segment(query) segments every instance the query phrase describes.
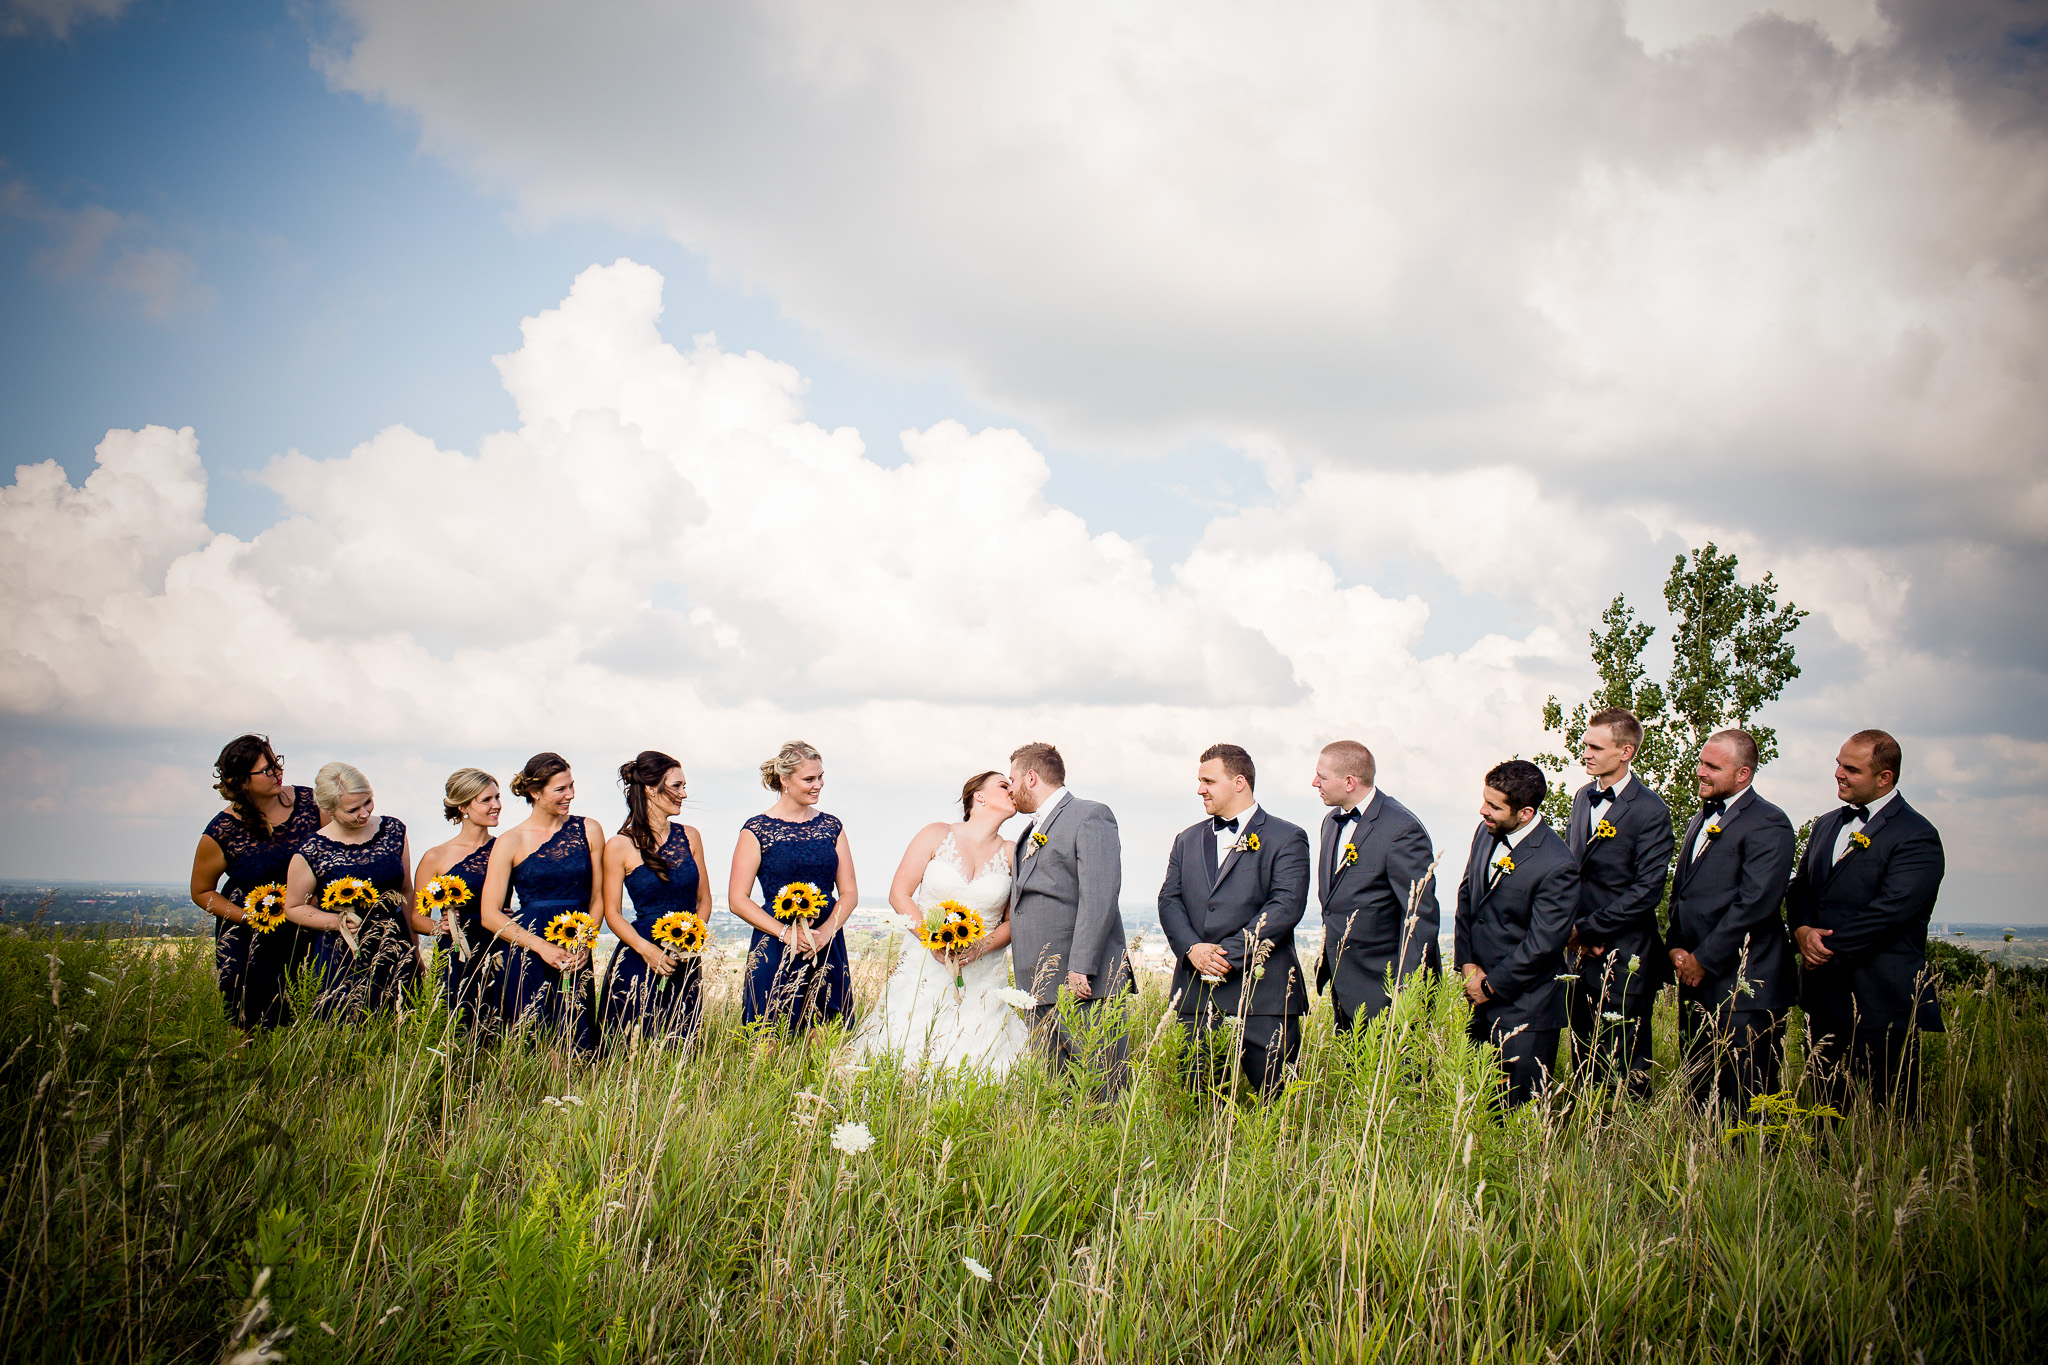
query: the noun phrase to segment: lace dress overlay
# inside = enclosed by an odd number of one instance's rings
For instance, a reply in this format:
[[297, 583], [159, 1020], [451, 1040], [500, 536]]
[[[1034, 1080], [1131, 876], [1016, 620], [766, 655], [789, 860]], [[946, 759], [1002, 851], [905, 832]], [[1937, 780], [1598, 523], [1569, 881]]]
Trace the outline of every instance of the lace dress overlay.
[[[520, 947], [507, 945], [494, 1005], [502, 1027], [539, 1026], [582, 1052], [594, 1052], [598, 1042], [594, 976], [588, 963], [572, 973], [556, 972], [544, 959]], [[590, 911], [595, 865], [583, 817], [571, 815], [563, 826], [511, 870], [510, 885], [516, 900], [506, 911], [525, 930], [540, 936], [556, 916], [569, 911]]]
[[[639, 953], [621, 943], [611, 958], [603, 995], [602, 1020], [607, 1031], [625, 1033], [636, 1028], [649, 1037], [686, 1038], [693, 1034], [701, 1012], [703, 989], [701, 958], [684, 958], [666, 978], [655, 973]], [[625, 874], [625, 891], [631, 902], [631, 920], [635, 931], [652, 944], [654, 923], [666, 913], [696, 911], [701, 876], [683, 825], [675, 823], [659, 851], [668, 868], [667, 881], [644, 863]]]
[[468, 961], [464, 961], [449, 939], [443, 949], [446, 961], [442, 982], [443, 996], [451, 1012], [466, 1025], [475, 1022], [481, 995], [502, 969], [502, 948], [482, 926], [481, 909], [490, 853], [496, 841], [493, 836], [442, 874], [460, 877], [470, 890], [470, 900], [452, 912], [472, 950]]
[[[290, 1023], [290, 1002], [284, 988], [290, 973], [306, 961], [313, 947], [312, 934], [290, 921], [263, 935], [245, 926], [215, 919], [215, 968], [228, 1018], [246, 1028], [272, 1027]], [[222, 850], [227, 868], [220, 892], [237, 905], [244, 905], [249, 890], [264, 884], [285, 884], [291, 858], [306, 838], [318, 831], [321, 816], [311, 787], [294, 786], [294, 805], [287, 819], [263, 837], [228, 810], [216, 814], [202, 832]]]
[[[380, 901], [361, 913], [357, 950], [352, 951], [339, 931], [316, 932], [313, 958], [324, 975], [320, 1009], [323, 1016], [346, 1015], [395, 1006], [422, 973], [411, 925], [403, 912]], [[298, 849], [316, 877], [312, 904], [318, 909], [327, 887], [349, 876], [369, 881], [379, 893], [402, 892], [407, 880], [405, 825], [395, 817], [381, 816], [375, 833], [362, 844], [341, 843], [323, 832], [312, 835]]]
[[[828, 1021], [854, 1022], [850, 960], [843, 932], [834, 934], [822, 950], [810, 958], [783, 944], [779, 936], [754, 930], [742, 1000], [742, 1022], [768, 1020], [794, 1031]], [[838, 842], [843, 826], [836, 817], [820, 812], [805, 822], [788, 822], [766, 814], [752, 816], [743, 827], [755, 836], [760, 848], [759, 901], [766, 907], [786, 884], [809, 882], [825, 895], [826, 908], [813, 922], [823, 923], [837, 906]]]

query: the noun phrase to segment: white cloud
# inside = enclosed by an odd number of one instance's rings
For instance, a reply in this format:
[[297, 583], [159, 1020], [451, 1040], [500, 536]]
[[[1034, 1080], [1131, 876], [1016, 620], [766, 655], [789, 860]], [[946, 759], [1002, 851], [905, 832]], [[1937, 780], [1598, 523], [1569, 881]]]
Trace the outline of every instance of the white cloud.
[[118, 213], [98, 203], [70, 209], [53, 202], [18, 178], [0, 182], [0, 217], [36, 224], [45, 231], [50, 245], [36, 257], [36, 266], [45, 276], [62, 281], [81, 281], [94, 286], [102, 297], [133, 306], [146, 316], [160, 321], [211, 305], [215, 293], [200, 280], [196, 264], [187, 253], [152, 239], [158, 235], [157, 227], [144, 216]]

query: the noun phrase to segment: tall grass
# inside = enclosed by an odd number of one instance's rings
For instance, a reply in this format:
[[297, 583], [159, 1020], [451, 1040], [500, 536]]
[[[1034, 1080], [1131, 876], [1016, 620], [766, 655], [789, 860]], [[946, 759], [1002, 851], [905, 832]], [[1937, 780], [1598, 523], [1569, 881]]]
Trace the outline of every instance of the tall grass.
[[[1306, 1029], [1301, 1080], [1263, 1107], [1181, 1088], [1178, 1033], [1155, 983], [1132, 1009], [1134, 1084], [1107, 1110], [1034, 1064], [1000, 1085], [835, 1066], [830, 1037], [767, 1050], [739, 1030], [730, 971], [720, 976], [695, 1050], [640, 1047], [581, 1062], [530, 1038], [472, 1047], [433, 1003], [359, 1027], [311, 1023], [248, 1041], [222, 1023], [202, 946], [56, 939], [16, 928], [0, 936], [0, 1144], [0, 1339], [19, 1360], [212, 1361], [271, 1342], [293, 1360], [1160, 1360], [2018, 1360], [2048, 1341], [2048, 1006], [2038, 994], [1974, 980], [1947, 990], [1951, 1032], [1928, 1047], [1924, 1121], [1911, 1127], [1860, 1111], [1831, 1131], [1802, 1120], [1768, 1144], [1686, 1111], [1668, 1080], [1648, 1106], [1591, 1093], [1499, 1118], [1487, 1108], [1490, 1059], [1466, 1043], [1458, 987], [1408, 990], [1395, 1011], [1359, 1037], [1334, 1036], [1325, 1010]], [[831, 1146], [833, 1127], [865, 1122], [876, 1145], [849, 1157]]]

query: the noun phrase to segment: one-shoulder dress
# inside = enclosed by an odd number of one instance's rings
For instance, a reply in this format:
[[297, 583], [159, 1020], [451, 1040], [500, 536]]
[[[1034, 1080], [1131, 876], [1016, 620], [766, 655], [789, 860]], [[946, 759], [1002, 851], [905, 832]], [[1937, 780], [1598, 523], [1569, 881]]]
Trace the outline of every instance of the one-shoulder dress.
[[[366, 1011], [394, 1007], [422, 976], [413, 932], [405, 913], [380, 900], [357, 912], [363, 919], [357, 931], [358, 949], [352, 952], [339, 930], [316, 932], [313, 956], [323, 975], [320, 1014], [324, 1017], [355, 1017]], [[402, 892], [407, 880], [405, 825], [394, 817], [380, 815], [377, 833], [361, 844], [344, 844], [321, 832], [309, 837], [299, 849], [315, 876], [312, 904], [317, 909], [329, 885], [349, 876], [370, 882], [380, 894]]]
[[[290, 1000], [286, 985], [290, 974], [306, 960], [312, 949], [312, 935], [288, 920], [267, 933], [258, 933], [247, 925], [216, 919], [215, 971], [228, 1018], [246, 1029], [275, 1027], [290, 1023]], [[203, 831], [225, 855], [226, 874], [221, 893], [240, 907], [255, 886], [285, 884], [291, 857], [320, 824], [320, 815], [312, 788], [294, 786], [294, 807], [284, 823], [263, 834], [227, 810], [216, 814]]]
[[[769, 1021], [791, 1030], [804, 1030], [820, 1023], [839, 1021], [851, 1027], [854, 1021], [850, 960], [843, 932], [836, 933], [821, 951], [810, 958], [783, 944], [779, 936], [754, 930], [742, 1000], [742, 1022]], [[794, 823], [763, 814], [749, 818], [744, 827], [755, 835], [762, 853], [758, 879], [762, 904], [769, 907], [784, 885], [809, 882], [823, 892], [827, 904], [814, 923], [827, 920], [836, 906], [838, 865], [837, 843], [843, 826], [837, 818], [821, 812], [804, 822]]]
[[[701, 1012], [703, 990], [701, 958], [684, 958], [666, 978], [655, 973], [638, 952], [622, 944], [611, 956], [603, 997], [603, 1022], [607, 1031], [622, 1034], [638, 1028], [645, 1037], [687, 1040], [695, 1031]], [[666, 882], [645, 863], [625, 874], [625, 889], [631, 900], [634, 929], [652, 943], [654, 923], [668, 912], [696, 912], [700, 875], [683, 825], [674, 823], [659, 852], [669, 868]]]
[[490, 854], [496, 838], [487, 838], [479, 847], [440, 875], [459, 877], [469, 889], [469, 899], [451, 911], [472, 953], [465, 961], [449, 939], [444, 946], [445, 964], [442, 979], [443, 996], [450, 1011], [464, 1025], [473, 1025], [478, 1019], [483, 993], [502, 967], [503, 947], [482, 927], [481, 910]]
[[[595, 1052], [598, 1040], [593, 973], [589, 964], [574, 972], [573, 990], [564, 989], [564, 976], [536, 954], [508, 944], [495, 995], [496, 1012], [502, 1027], [513, 1028], [529, 1022], [570, 1043], [579, 1052]], [[542, 937], [550, 921], [564, 912], [590, 910], [594, 864], [583, 817], [571, 816], [562, 827], [510, 871], [510, 887], [517, 901], [505, 910], [522, 928]]]

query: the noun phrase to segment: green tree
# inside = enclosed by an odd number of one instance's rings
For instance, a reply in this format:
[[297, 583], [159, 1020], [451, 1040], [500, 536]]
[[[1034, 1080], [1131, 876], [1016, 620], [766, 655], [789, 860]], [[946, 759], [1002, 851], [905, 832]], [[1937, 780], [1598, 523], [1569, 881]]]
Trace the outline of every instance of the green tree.
[[1665, 683], [1650, 680], [1642, 655], [1657, 628], [1639, 620], [1623, 594], [1617, 594], [1601, 616], [1602, 628], [1589, 632], [1592, 660], [1601, 680], [1593, 695], [1566, 713], [1554, 694], [1544, 703], [1544, 729], [1562, 735], [1564, 752], [1539, 754], [1535, 761], [1555, 779], [1543, 813], [1561, 830], [1569, 816], [1571, 785], [1556, 779], [1575, 766], [1588, 716], [1606, 707], [1626, 707], [1642, 720], [1646, 734], [1634, 761], [1634, 773], [1663, 797], [1681, 829], [1698, 807], [1694, 773], [1700, 748], [1715, 731], [1733, 726], [1749, 729], [1758, 742], [1761, 763], [1769, 763], [1777, 752], [1775, 729], [1754, 723], [1754, 716], [1800, 674], [1789, 638], [1807, 612], [1778, 599], [1779, 587], [1770, 573], [1751, 586], [1737, 581], [1737, 557], [1710, 543], [1674, 560], [1662, 593], [1672, 621], [1673, 660]]

